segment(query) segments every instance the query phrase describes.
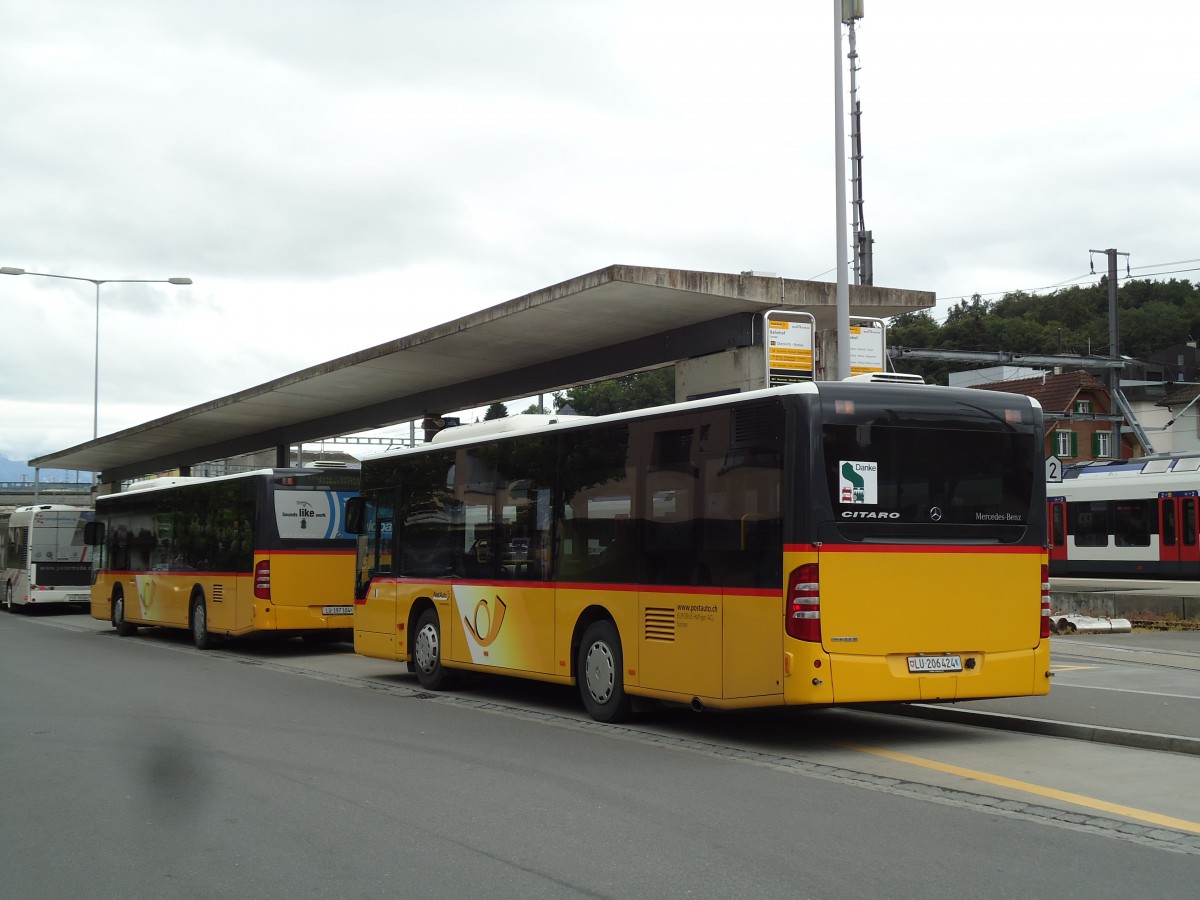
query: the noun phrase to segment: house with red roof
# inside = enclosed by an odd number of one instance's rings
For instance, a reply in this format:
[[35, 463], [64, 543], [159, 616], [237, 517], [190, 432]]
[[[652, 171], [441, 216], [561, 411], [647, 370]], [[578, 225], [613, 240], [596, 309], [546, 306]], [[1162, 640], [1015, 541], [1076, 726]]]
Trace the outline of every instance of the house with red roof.
[[1079, 370], [1058, 374], [1048, 372], [1034, 377], [975, 385], [973, 389], [998, 391], [1028, 395], [1038, 401], [1043, 410], [1046, 433], [1046, 456], [1057, 456], [1064, 464], [1092, 460], [1127, 459], [1141, 455], [1141, 449], [1134, 435], [1127, 432], [1122, 435], [1120, 448], [1112, 447], [1113, 405], [1109, 390], [1089, 372]]

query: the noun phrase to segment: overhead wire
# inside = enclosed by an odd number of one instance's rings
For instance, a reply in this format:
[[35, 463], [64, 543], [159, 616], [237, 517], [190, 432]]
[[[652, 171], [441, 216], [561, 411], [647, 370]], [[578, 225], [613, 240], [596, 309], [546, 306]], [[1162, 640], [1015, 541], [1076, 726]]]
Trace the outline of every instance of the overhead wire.
[[[981, 298], [1000, 297], [1015, 293], [1034, 294], [1059, 288], [1086, 281], [1097, 282], [1105, 275], [1089, 272], [1036, 288], [1019, 289], [985, 292], [972, 292], [971, 294], [937, 298], [938, 305], [949, 302], [971, 299], [977, 296]], [[1127, 266], [1127, 273], [1123, 276], [1118, 275], [1118, 280], [1125, 281], [1167, 275], [1182, 274], [1200, 271], [1200, 267], [1177, 269], [1167, 269], [1133, 276]], [[1137, 270], [1156, 269], [1160, 267], [1200, 263], [1200, 259], [1186, 259], [1182, 260], [1131, 267]], [[815, 280], [837, 270], [837, 266], [823, 272], [810, 276], [806, 280]], [[943, 311], [941, 315], [941, 321], [947, 316], [948, 311]]]
[[[938, 298], [939, 307], [942, 303], [971, 299], [977, 296], [981, 298], [1004, 296], [1015, 293], [1033, 294], [1058, 288], [1085, 281], [1098, 283], [1105, 275], [1090, 272], [1051, 284], [1036, 288], [987, 292], [974, 292], [968, 295]], [[1148, 272], [1134, 276], [1128, 272], [1117, 277], [1119, 281], [1137, 280], [1166, 275], [1180, 274], [1200, 271], [1200, 267], [1179, 269], [1165, 269], [1160, 271]], [[1155, 269], [1165, 266], [1182, 265], [1194, 262], [1200, 262], [1200, 259], [1190, 259], [1131, 267], [1138, 270]], [[943, 320], [947, 313], [942, 312]]]

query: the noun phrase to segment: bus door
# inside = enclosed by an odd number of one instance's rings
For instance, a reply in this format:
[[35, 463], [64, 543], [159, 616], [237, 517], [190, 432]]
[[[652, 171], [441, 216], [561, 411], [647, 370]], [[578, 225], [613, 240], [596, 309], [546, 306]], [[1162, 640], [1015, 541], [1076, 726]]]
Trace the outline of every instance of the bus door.
[[1197, 492], [1163, 492], [1159, 498], [1159, 521], [1160, 557], [1165, 573], [1170, 574], [1195, 576], [1200, 574], [1200, 545], [1197, 532]]
[[1052, 574], [1066, 574], [1065, 566], [1068, 559], [1066, 517], [1066, 505], [1065, 498], [1059, 497], [1048, 498], [1048, 522], [1047, 535], [1049, 550], [1049, 558]]

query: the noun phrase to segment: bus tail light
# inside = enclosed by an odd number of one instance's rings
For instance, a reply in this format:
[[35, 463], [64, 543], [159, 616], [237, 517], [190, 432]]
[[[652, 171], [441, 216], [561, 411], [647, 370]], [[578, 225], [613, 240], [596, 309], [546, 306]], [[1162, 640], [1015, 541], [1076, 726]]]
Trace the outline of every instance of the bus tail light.
[[793, 570], [789, 578], [786, 602], [786, 633], [791, 637], [808, 642], [821, 642], [820, 614], [819, 569], [817, 563], [806, 563]]
[[1051, 615], [1050, 588], [1047, 564], [1041, 564], [1041, 610], [1040, 637], [1047, 640], [1051, 634]]
[[271, 587], [270, 564], [270, 560], [262, 560], [256, 564], [254, 572], [254, 596], [259, 599], [271, 600]]

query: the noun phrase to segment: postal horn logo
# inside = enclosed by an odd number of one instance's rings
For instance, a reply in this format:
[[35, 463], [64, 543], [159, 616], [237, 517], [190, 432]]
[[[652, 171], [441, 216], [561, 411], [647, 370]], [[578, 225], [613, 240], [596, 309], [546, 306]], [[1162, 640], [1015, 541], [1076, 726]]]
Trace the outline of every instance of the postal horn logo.
[[501, 629], [507, 607], [498, 594], [495, 598], [495, 608], [490, 607], [487, 599], [481, 599], [476, 606], [472, 618], [464, 617], [464, 623], [467, 630], [481, 647], [488, 647], [494, 642]]

